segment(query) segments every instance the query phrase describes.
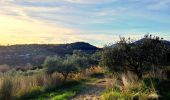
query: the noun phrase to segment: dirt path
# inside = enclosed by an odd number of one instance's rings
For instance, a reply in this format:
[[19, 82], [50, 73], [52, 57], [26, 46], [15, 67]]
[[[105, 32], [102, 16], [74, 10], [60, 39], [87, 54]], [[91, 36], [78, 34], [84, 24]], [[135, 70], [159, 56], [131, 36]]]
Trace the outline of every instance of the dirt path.
[[107, 79], [103, 78], [102, 79], [98, 79], [95, 81], [87, 83], [85, 84], [89, 85], [87, 89], [86, 89], [80, 93], [74, 98], [71, 100], [100, 100], [100, 98], [101, 94], [105, 91], [107, 82]]

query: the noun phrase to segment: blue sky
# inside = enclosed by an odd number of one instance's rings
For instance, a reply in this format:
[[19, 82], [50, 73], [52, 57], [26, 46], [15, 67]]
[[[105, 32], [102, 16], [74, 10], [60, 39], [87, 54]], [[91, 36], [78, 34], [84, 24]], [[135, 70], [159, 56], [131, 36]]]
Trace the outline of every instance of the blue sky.
[[108, 43], [117, 41], [119, 38], [119, 36], [131, 37], [135, 39], [139, 39], [145, 34], [149, 33], [163, 37], [168, 40], [170, 40], [170, 4], [170, 0], [0, 0], [0, 41], [1, 44], [12, 44], [35, 43], [67, 43], [79, 41], [84, 41], [98, 46], [102, 46]]

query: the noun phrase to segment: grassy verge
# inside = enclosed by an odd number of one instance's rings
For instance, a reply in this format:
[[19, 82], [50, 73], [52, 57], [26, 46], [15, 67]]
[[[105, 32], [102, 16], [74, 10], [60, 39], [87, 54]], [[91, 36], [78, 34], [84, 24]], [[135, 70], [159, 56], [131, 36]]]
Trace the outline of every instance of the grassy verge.
[[28, 100], [48, 100], [46, 99], [51, 100], [68, 100], [68, 99], [73, 97], [80, 92], [87, 87], [83, 82], [73, 81], [66, 83], [60, 86], [46, 89], [43, 89], [39, 88], [38, 90], [38, 88], [33, 91], [30, 93], [22, 97], [21, 99]]
[[121, 78], [121, 80], [116, 80], [112, 86], [107, 91], [102, 94], [101, 99], [104, 100], [158, 100], [159, 96], [157, 93], [157, 90], [156, 90], [154, 82], [153, 82], [149, 80], [147, 82], [143, 80], [139, 80], [134, 77], [135, 78], [131, 78], [134, 76], [130, 75], [122, 75]]
[[[43, 72], [38, 72], [35, 74], [28, 75], [12, 74], [6, 74], [0, 75], [0, 100], [33, 100], [37, 99], [41, 100], [45, 99], [45, 100], [49, 99], [56, 100], [54, 99], [63, 100], [74, 96], [78, 93], [86, 86], [89, 81], [91, 81], [91, 78], [89, 79], [85, 77], [82, 79], [81, 74], [78, 74], [80, 73], [73, 75], [75, 74], [70, 75], [70, 76], [65, 84], [63, 84], [63, 77], [61, 74], [57, 73], [53, 73], [52, 75], [48, 75]], [[16, 73], [18, 73], [17, 71]], [[80, 80], [81, 78], [82, 80]]]

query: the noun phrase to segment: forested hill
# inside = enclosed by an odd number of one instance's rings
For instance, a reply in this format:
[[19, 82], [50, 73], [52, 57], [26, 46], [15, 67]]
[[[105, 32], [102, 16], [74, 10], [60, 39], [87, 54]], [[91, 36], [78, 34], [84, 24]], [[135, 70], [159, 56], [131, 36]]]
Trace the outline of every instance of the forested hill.
[[[137, 45], [143, 43], [144, 39], [143, 37], [142, 39], [138, 40], [132, 43]], [[164, 45], [169, 46], [170, 46], [170, 41], [166, 40], [161, 40]]]
[[80, 50], [87, 53], [92, 53], [96, 51], [96, 50], [100, 50], [100, 48], [98, 48], [88, 43], [82, 42], [75, 42], [77, 43], [63, 44], [36, 44], [18, 45], [4, 46], [0, 46], [0, 64], [17, 65], [28, 64], [26, 63], [37, 64], [43, 62], [43, 60], [46, 58], [44, 57], [57, 55], [63, 56], [68, 54], [72, 54], [74, 50]]

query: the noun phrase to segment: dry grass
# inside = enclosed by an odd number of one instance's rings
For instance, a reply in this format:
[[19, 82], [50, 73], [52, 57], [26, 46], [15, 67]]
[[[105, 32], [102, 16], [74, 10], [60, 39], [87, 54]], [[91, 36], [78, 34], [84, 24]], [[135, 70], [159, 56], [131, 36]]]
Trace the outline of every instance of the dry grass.
[[[63, 80], [63, 79], [62, 75], [58, 74], [59, 73], [55, 73], [51, 75], [44, 74], [40, 74], [29, 76], [12, 76], [14, 77], [5, 76], [0, 78], [0, 88], [1, 96], [0, 94], [1, 100], [11, 100], [8, 98], [9, 99], [5, 99], [6, 97], [10, 97], [14, 99], [22, 97], [26, 95], [30, 95], [28, 94], [35, 90], [41, 91], [45, 91], [43, 90], [45, 89], [57, 86], [62, 84]], [[77, 75], [71, 75], [69, 76], [73, 78], [71, 79], [78, 79], [79, 76]], [[69, 79], [71, 80], [70, 77]], [[77, 77], [74, 77], [75, 76]]]
[[3, 100], [11, 100], [12, 98], [12, 93], [14, 89], [13, 86], [12, 82], [10, 78], [4, 78], [2, 82], [1, 80], [0, 96], [0, 99]]
[[105, 72], [105, 69], [99, 66], [95, 66], [93, 67], [92, 67], [86, 70], [84, 74], [84, 76], [90, 76], [94, 74], [103, 73]]
[[157, 100], [159, 96], [158, 96], [157, 92], [154, 87], [153, 85], [149, 86], [145, 86], [147, 85], [142, 80], [138, 80], [138, 78], [134, 75], [130, 73], [126, 74], [122, 74], [120, 78], [116, 77], [117, 78], [113, 78], [113, 80], [109, 80], [111, 81], [107, 83], [111, 83], [113, 84], [108, 84], [109, 86], [107, 87], [111, 87], [113, 88], [108, 88], [108, 90], [101, 96], [102, 100], [135, 100], [133, 99], [142, 100], [153, 100], [151, 99]]

